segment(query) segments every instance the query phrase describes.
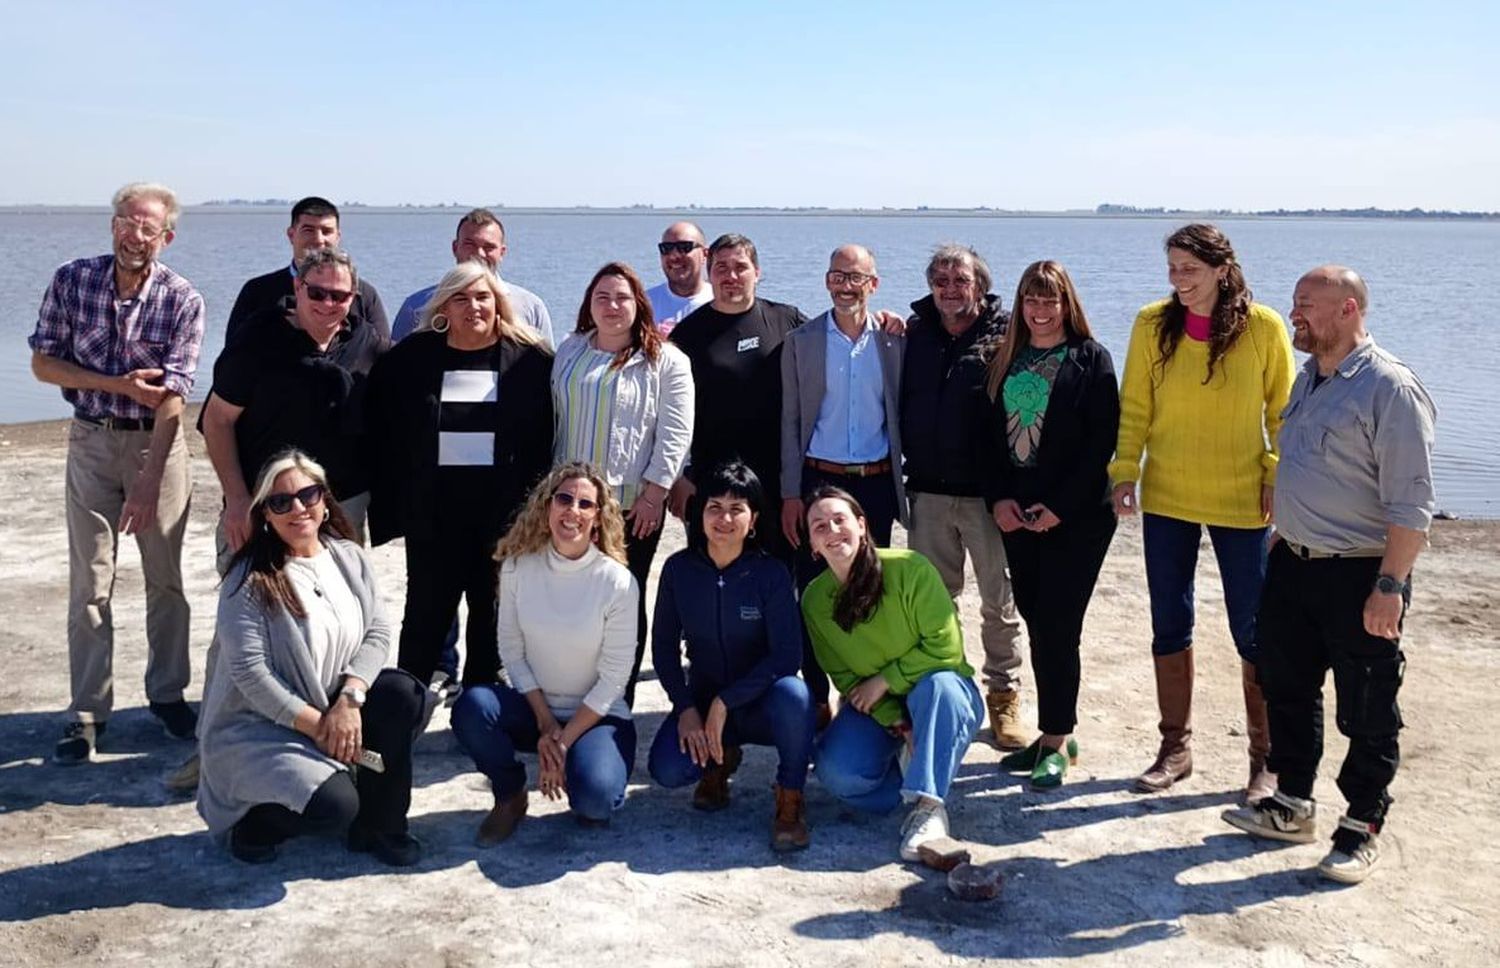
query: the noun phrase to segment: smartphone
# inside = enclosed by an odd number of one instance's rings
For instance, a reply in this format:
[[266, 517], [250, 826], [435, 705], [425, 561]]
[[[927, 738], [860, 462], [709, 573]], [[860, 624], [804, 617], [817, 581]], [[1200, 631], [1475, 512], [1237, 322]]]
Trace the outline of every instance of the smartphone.
[[385, 770], [383, 756], [378, 752], [364, 747], [361, 751], [357, 759], [358, 764], [363, 767], [382, 774]]

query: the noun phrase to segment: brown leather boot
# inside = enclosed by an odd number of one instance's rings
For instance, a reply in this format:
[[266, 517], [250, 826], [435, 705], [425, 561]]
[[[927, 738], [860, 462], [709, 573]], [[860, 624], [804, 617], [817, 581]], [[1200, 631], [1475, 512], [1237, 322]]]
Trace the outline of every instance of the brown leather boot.
[[1020, 697], [1017, 690], [991, 689], [987, 691], [986, 699], [995, 746], [1002, 750], [1017, 750], [1026, 747], [1029, 741], [1029, 736], [1020, 723]]
[[802, 790], [791, 790], [775, 785], [775, 804], [771, 840], [772, 849], [778, 852], [806, 849], [809, 844], [809, 832], [805, 820], [805, 805]]
[[511, 796], [504, 798], [496, 797], [495, 805], [482, 822], [476, 835], [476, 845], [482, 848], [493, 847], [510, 837], [528, 809], [528, 793], [524, 788]]
[[742, 758], [742, 750], [738, 747], [727, 745], [724, 749], [724, 764], [712, 763], [704, 768], [693, 795], [693, 805], [695, 809], [708, 812], [718, 811], [728, 806], [730, 801], [730, 778], [740, 765]]
[[1270, 740], [1267, 707], [1258, 679], [1256, 665], [1242, 660], [1242, 685], [1245, 703], [1249, 759], [1249, 779], [1245, 793], [1246, 803], [1254, 803], [1271, 796], [1277, 790], [1277, 776], [1266, 768], [1270, 746]]
[[1136, 792], [1160, 792], [1192, 774], [1191, 744], [1191, 712], [1194, 672], [1193, 649], [1189, 648], [1175, 654], [1155, 657], [1155, 675], [1158, 703], [1161, 719], [1159, 724], [1162, 740], [1156, 760], [1149, 769], [1135, 781]]

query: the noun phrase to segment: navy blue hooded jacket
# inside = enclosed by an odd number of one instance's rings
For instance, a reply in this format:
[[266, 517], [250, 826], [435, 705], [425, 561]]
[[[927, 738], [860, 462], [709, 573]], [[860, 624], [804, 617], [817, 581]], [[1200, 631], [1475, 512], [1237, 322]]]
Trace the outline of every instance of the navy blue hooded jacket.
[[[748, 549], [722, 572], [704, 552], [690, 547], [674, 554], [663, 564], [652, 625], [653, 665], [676, 713], [691, 707], [703, 712], [716, 696], [731, 710], [760, 697], [779, 678], [797, 674], [802, 656], [801, 619], [789, 572], [781, 562], [758, 550]], [[683, 668], [681, 643], [686, 640], [691, 677]]]

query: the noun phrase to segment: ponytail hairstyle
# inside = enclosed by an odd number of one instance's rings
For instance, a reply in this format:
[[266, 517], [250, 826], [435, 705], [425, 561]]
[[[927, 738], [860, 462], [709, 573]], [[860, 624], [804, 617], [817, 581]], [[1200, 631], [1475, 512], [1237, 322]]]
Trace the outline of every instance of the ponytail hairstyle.
[[[882, 565], [867, 529], [862, 537], [848, 576], [835, 597], [833, 615], [834, 622], [847, 633], [870, 618], [878, 607], [883, 593], [883, 574]], [[865, 512], [857, 500], [845, 490], [829, 485], [822, 485], [810, 492], [804, 500], [808, 512], [821, 500], [835, 500], [844, 502], [855, 516], [863, 522], [867, 520]]]
[[[1165, 239], [1164, 250], [1180, 249], [1214, 268], [1227, 267], [1227, 272], [1219, 284], [1219, 291], [1211, 319], [1207, 372], [1203, 381], [1205, 385], [1212, 379], [1216, 365], [1246, 330], [1252, 295], [1229, 239], [1214, 225], [1194, 222], [1179, 229]], [[1163, 373], [1186, 330], [1187, 309], [1174, 290], [1162, 313], [1157, 335], [1160, 367]]]

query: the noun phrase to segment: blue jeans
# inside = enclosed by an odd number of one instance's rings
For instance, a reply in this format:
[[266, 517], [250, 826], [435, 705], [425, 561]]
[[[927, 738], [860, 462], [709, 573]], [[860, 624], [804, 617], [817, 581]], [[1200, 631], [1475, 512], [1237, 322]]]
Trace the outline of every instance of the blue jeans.
[[[810, 759], [815, 719], [807, 684], [795, 675], [778, 678], [760, 697], [729, 711], [723, 733], [724, 746], [763, 745], [775, 747], [780, 758], [775, 781], [784, 789], [799, 790], [804, 787]], [[698, 782], [703, 772], [679, 746], [678, 713], [674, 712], [665, 719], [653, 740], [648, 759], [648, 769], [653, 779], [663, 787], [674, 788]], [[698, 711], [706, 713], [706, 706]]]
[[[1153, 514], [1143, 514], [1143, 541], [1153, 629], [1152, 654], [1162, 656], [1179, 653], [1192, 645], [1194, 621], [1194, 579], [1202, 528], [1200, 524]], [[1238, 653], [1246, 661], [1256, 661], [1256, 622], [1266, 570], [1268, 528], [1236, 528], [1208, 525], [1208, 530], [1220, 571], [1230, 629]]]
[[[490, 779], [496, 798], [509, 797], [526, 787], [526, 768], [515, 758], [518, 751], [535, 752], [539, 737], [538, 721], [524, 695], [509, 686], [499, 684], [467, 686], [453, 707], [451, 725], [461, 747], [473, 758], [478, 769]], [[634, 765], [636, 731], [632, 721], [608, 716], [582, 735], [568, 751], [564, 770], [569, 806], [577, 815], [592, 820], [608, 820], [612, 811], [623, 804], [627, 782]]]
[[845, 705], [815, 744], [816, 775], [827, 790], [846, 804], [869, 812], [886, 812], [919, 795], [944, 799], [985, 712], [984, 702], [973, 680], [945, 669], [925, 676], [905, 698], [913, 737], [912, 755], [904, 776], [898, 759], [904, 742], [869, 716]]

